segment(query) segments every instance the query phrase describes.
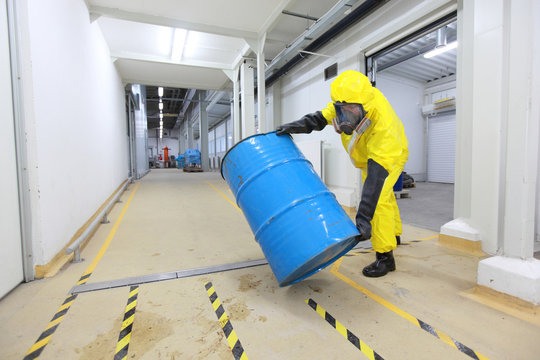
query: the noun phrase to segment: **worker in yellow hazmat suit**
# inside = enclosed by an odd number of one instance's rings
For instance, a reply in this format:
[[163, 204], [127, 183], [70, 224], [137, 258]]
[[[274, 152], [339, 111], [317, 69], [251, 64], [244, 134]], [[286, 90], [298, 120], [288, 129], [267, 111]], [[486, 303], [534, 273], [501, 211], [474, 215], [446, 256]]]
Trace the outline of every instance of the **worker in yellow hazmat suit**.
[[376, 261], [363, 269], [363, 275], [370, 277], [380, 277], [396, 269], [393, 251], [399, 243], [402, 230], [400, 216], [393, 189], [394, 185], [402, 172], [408, 157], [408, 143], [402, 123], [383, 94], [372, 86], [368, 78], [359, 72], [349, 70], [340, 74], [331, 84], [331, 102], [321, 111], [306, 115], [299, 120], [277, 127], [277, 135], [296, 133], [310, 133], [314, 130], [321, 130], [327, 125], [333, 125], [341, 137], [343, 145], [355, 167], [362, 169], [363, 186], [361, 199], [356, 216], [356, 225], [360, 234], [360, 240], [371, 239], [373, 247], [376, 252]]

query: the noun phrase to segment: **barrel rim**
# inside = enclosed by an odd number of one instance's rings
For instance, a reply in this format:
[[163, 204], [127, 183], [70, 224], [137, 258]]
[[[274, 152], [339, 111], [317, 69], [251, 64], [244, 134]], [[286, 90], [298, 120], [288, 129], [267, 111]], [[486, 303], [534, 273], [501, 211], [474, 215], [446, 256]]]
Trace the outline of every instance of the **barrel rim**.
[[[220, 168], [220, 173], [223, 179], [225, 179], [223, 175], [223, 165], [225, 164], [225, 160], [228, 154], [237, 146], [247, 140], [254, 137], [261, 136], [265, 136], [274, 133], [278, 132], [276, 131], [271, 131], [271, 132], [256, 134], [250, 136], [243, 139], [234, 145], [227, 151], [222, 160], [222, 162]], [[285, 134], [287, 135], [292, 138], [293, 137], [289, 134]], [[282, 136], [284, 135], [280, 135], [278, 136]]]

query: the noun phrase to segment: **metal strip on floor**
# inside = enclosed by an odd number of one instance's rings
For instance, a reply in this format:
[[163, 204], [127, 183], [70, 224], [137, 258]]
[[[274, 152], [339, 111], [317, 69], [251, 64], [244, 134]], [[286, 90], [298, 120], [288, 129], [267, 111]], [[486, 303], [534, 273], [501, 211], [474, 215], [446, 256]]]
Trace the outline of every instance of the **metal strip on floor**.
[[[92, 283], [87, 283], [78, 285], [71, 288], [68, 294], [75, 294], [110, 289], [120, 287], [129, 286], [176, 279], [196, 276], [219, 272], [228, 271], [251, 267], [269, 264], [265, 258], [255, 260], [198, 268], [153, 274], [107, 281]], [[351, 250], [360, 249], [371, 248], [371, 242], [360, 242]]]
[[140, 276], [114, 280], [79, 285], [75, 286], [70, 290], [69, 294], [77, 294], [120, 287], [129, 286], [175, 279], [204, 275], [212, 273], [228, 271], [264, 265], [268, 264], [267, 259], [258, 259], [249, 261], [233, 263], [207, 267], [190, 269], [154, 274]]

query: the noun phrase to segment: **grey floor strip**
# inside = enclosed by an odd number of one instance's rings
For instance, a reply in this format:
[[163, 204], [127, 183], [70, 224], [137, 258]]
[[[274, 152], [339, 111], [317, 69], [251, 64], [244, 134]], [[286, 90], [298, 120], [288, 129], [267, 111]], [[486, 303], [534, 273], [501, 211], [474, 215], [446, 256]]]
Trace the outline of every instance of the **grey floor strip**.
[[[153, 274], [127, 278], [93, 283], [87, 283], [75, 286], [70, 290], [69, 295], [102, 290], [120, 287], [129, 286], [162, 281], [189, 277], [203, 275], [213, 273], [233, 270], [269, 264], [266, 259], [258, 259], [249, 261], [233, 263], [207, 267]], [[358, 243], [353, 249], [361, 249], [371, 248], [371, 242], [369, 241]]]
[[154, 274], [108, 281], [84, 284], [75, 286], [70, 290], [69, 294], [77, 294], [81, 293], [108, 289], [154, 282], [177, 279], [208, 274], [245, 268], [269, 264], [265, 258], [256, 260], [206, 267], [183, 270]]

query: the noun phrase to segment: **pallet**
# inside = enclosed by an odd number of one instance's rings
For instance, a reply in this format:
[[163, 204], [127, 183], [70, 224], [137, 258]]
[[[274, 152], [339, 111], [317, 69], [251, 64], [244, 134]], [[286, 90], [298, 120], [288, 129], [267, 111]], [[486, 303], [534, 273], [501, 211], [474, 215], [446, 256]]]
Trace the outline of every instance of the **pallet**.
[[400, 191], [396, 191], [394, 192], [396, 199], [403, 198], [410, 198], [410, 192], [407, 190], [404, 190]]
[[185, 172], [202, 172], [203, 170], [201, 168], [195, 167], [184, 167], [183, 170]]
[[416, 187], [416, 183], [414, 182], [411, 183], [407, 185], [405, 184], [403, 184], [403, 188], [412, 188]]

